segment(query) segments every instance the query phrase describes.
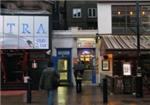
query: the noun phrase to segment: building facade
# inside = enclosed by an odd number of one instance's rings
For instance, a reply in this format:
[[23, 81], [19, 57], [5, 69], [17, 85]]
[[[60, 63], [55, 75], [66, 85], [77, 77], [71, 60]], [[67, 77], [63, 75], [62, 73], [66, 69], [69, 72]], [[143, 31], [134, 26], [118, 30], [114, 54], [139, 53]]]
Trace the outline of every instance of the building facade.
[[[131, 1], [123, 0], [121, 2], [118, 0], [111, 0], [107, 1], [103, 0], [99, 0], [98, 5], [97, 3], [98, 15], [98, 29], [99, 37], [101, 37], [100, 44], [101, 51], [100, 52], [100, 76], [101, 80], [106, 76], [108, 79], [109, 90], [115, 93], [130, 93], [128, 94], [136, 93], [136, 87], [141, 86], [141, 90], [146, 94], [150, 94], [149, 86], [147, 80], [149, 80], [149, 74], [150, 70], [148, 69], [147, 68], [150, 61], [146, 58], [149, 58], [149, 50], [150, 52], [149, 40], [150, 30], [149, 32], [150, 20], [150, 1], [148, 0], [139, 0], [138, 3], [139, 5], [136, 4], [136, 0]], [[136, 85], [137, 68], [138, 62], [140, 62], [140, 65], [142, 73], [142, 77], [143, 85], [139, 83], [139, 85]], [[138, 60], [137, 54], [138, 56], [137, 49], [137, 35], [139, 30], [140, 39], [140, 60]], [[139, 12], [139, 28], [138, 32], [137, 29], [138, 24], [137, 16], [137, 12]], [[137, 11], [137, 8], [139, 8], [139, 11]]]
[[[46, 52], [51, 49], [52, 44], [52, 36], [51, 32], [52, 28], [51, 29], [52, 23], [52, 9], [54, 2], [46, 0], [40, 1], [29, 1], [27, 2], [23, 0], [16, 0], [12, 1], [2, 0], [1, 3], [0, 20], [2, 24], [1, 25], [2, 30], [0, 32], [1, 39], [2, 39], [0, 45], [2, 49], [0, 49], [1, 51], [1, 71], [2, 89], [25, 89], [25, 84], [24, 77], [25, 77], [29, 76], [32, 80], [33, 86], [34, 89], [38, 88], [39, 81], [42, 70], [46, 67], [47, 63], [51, 58], [50, 55], [47, 55]], [[36, 46], [45, 46], [45, 48], [36, 48]], [[25, 42], [27, 46], [30, 46], [30, 48], [25, 47]], [[44, 44], [39, 45], [35, 43], [42, 43]], [[36, 37], [39, 33], [39, 35], [36, 39], [35, 35]], [[8, 23], [10, 25], [5, 25]], [[46, 35], [45, 37], [42, 35]]]
[[66, 10], [67, 16], [66, 14], [68, 28], [73, 26], [74, 27], [78, 27], [82, 29], [97, 29], [97, 1], [67, 1], [66, 4]]
[[[120, 2], [117, 0], [111, 0], [107, 1], [103, 0], [99, 0], [98, 7], [98, 22], [99, 34], [134, 34], [136, 33], [136, 0], [130, 1], [124, 0], [121, 2]], [[140, 24], [140, 34], [148, 34], [150, 33], [149, 28], [149, 19], [150, 15], [149, 13], [150, 9], [149, 4], [150, 1], [148, 0], [139, 0], [140, 14], [140, 20], [139, 18]], [[104, 21], [106, 22], [108, 23], [104, 23]]]

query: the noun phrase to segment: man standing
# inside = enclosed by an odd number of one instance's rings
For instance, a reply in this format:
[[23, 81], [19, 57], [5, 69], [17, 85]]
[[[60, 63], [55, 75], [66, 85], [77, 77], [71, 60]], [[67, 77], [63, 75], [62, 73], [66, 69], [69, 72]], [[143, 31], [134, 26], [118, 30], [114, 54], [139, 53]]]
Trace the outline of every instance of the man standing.
[[82, 61], [78, 60], [79, 61], [75, 63], [74, 66], [74, 73], [76, 81], [76, 89], [77, 93], [80, 93], [82, 90], [82, 81], [84, 70], [84, 65]]
[[57, 88], [59, 84], [59, 75], [56, 71], [55, 69], [54, 71], [53, 64], [49, 62], [48, 65], [48, 67], [47, 68], [43, 70], [40, 80], [40, 89], [43, 89], [47, 91], [48, 93], [48, 105], [54, 105], [54, 93]]

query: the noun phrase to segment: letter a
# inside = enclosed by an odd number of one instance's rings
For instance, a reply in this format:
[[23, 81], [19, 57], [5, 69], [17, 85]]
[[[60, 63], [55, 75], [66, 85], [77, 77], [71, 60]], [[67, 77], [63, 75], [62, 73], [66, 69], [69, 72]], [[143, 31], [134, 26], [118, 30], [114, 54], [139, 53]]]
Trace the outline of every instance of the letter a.
[[42, 34], [46, 33], [44, 30], [43, 25], [41, 23], [37, 31], [37, 34], [43, 33]]

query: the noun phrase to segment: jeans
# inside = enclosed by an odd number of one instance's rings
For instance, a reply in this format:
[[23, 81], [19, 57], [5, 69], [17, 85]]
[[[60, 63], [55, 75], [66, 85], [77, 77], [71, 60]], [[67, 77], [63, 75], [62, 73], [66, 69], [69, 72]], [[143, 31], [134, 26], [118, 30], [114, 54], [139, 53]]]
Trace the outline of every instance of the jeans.
[[48, 93], [48, 105], [54, 105], [54, 90], [49, 90]]

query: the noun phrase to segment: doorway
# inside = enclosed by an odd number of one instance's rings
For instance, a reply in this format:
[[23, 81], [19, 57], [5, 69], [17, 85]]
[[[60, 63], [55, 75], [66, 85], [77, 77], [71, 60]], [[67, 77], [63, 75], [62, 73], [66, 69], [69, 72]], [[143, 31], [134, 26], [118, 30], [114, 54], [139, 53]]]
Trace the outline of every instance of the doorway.
[[96, 83], [96, 70], [94, 66], [95, 64], [94, 63], [96, 62], [95, 55], [95, 48], [78, 48], [78, 56], [80, 60], [84, 62], [84, 71], [83, 80], [83, 84], [88, 85], [95, 83]]
[[60, 85], [65, 86], [63, 85], [67, 86], [71, 85], [71, 49], [67, 48], [58, 48], [57, 51], [57, 59], [56, 68], [58, 71], [60, 75]]

